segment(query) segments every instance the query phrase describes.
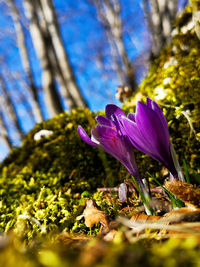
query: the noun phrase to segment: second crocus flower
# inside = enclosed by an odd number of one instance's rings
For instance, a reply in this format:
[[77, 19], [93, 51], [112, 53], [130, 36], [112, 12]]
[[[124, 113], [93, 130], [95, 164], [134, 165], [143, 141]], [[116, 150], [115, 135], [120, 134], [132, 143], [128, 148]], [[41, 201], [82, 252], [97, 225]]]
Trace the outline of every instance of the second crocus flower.
[[168, 127], [167, 122], [163, 113], [161, 109], [154, 100], [153, 102], [150, 98], [147, 98], [147, 102], [148, 103], [144, 104], [138, 101], [136, 109], [136, 113], [129, 113], [127, 118], [126, 116], [121, 116], [121, 120], [124, 130], [129, 138], [133, 146], [139, 150], [147, 154], [156, 160], [162, 163], [168, 169], [175, 179], [183, 180], [184, 179], [178, 162], [171, 142]]

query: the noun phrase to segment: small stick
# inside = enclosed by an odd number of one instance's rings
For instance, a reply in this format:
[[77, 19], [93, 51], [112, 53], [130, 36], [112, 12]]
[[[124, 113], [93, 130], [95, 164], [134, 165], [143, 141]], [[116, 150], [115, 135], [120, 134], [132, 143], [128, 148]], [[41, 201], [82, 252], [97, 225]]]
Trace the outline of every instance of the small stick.
[[[98, 188], [97, 191], [100, 192], [118, 192], [119, 190], [119, 188], [117, 187], [109, 188], [111, 187], [105, 187], [101, 188]], [[160, 187], [155, 187], [157, 188], [152, 188], [150, 189], [152, 193], [159, 193], [165, 195], [165, 191]], [[137, 191], [133, 188], [130, 188], [129, 186], [129, 192], [134, 192]]]

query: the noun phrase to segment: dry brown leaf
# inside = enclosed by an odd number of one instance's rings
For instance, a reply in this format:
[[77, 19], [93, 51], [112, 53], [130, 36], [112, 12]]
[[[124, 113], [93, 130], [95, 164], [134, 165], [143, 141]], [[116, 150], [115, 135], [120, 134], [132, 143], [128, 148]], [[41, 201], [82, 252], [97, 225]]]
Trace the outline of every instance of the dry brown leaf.
[[90, 228], [96, 224], [101, 223], [101, 224], [104, 228], [105, 229], [109, 229], [109, 224], [108, 215], [106, 215], [106, 213], [102, 211], [97, 208], [94, 201], [92, 200], [88, 200], [86, 203], [86, 207], [84, 210], [82, 215], [77, 218], [79, 219], [82, 217], [86, 218], [85, 219], [85, 225]]
[[165, 187], [171, 192], [178, 198], [185, 203], [185, 204], [194, 208], [200, 208], [200, 189], [195, 187], [194, 185], [184, 182], [176, 180], [173, 180], [175, 181], [165, 183]]
[[109, 242], [113, 241], [114, 238], [117, 232], [117, 230], [115, 229], [113, 229], [110, 231], [105, 235], [104, 234], [103, 240], [107, 242]]
[[132, 221], [141, 221], [145, 223], [147, 221], [156, 221], [162, 218], [161, 216], [156, 216], [148, 215], [141, 213], [136, 213], [138, 214], [134, 214], [130, 219]]
[[196, 209], [194, 209], [187, 207], [183, 207], [185, 208], [181, 208], [173, 210], [168, 213], [165, 214], [163, 218], [163, 221], [167, 221], [171, 224], [173, 223], [186, 222], [193, 222], [200, 221], [200, 209], [194, 208]]
[[64, 232], [61, 234], [60, 234], [56, 240], [57, 242], [63, 246], [78, 246], [83, 244], [89, 240], [89, 237], [87, 236], [82, 235], [76, 236], [68, 234], [70, 233]]
[[163, 216], [154, 216], [148, 215], [141, 213], [134, 214], [130, 219], [132, 221], [136, 222], [138, 221], [142, 223], [146, 223], [151, 221], [153, 221], [151, 222], [160, 220], [163, 223], [172, 224], [176, 223], [189, 222], [193, 222], [200, 221], [200, 209], [194, 208], [196, 209], [194, 209], [187, 207], [183, 207], [185, 208], [181, 208], [174, 210], [173, 210], [167, 213]]

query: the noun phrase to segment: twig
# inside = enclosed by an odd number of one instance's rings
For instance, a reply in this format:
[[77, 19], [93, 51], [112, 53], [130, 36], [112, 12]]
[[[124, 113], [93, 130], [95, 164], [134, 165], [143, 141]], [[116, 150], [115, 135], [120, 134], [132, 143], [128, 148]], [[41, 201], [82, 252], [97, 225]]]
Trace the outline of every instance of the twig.
[[[119, 190], [119, 188], [117, 187], [109, 188], [111, 187], [105, 187], [101, 188], [98, 188], [97, 191], [100, 192], [118, 192]], [[152, 188], [150, 189], [152, 193], [159, 193], [165, 195], [166, 195], [164, 191], [161, 187], [155, 187], [157, 188]], [[135, 189], [134, 188], [130, 188], [129, 186], [129, 192], [135, 192]]]

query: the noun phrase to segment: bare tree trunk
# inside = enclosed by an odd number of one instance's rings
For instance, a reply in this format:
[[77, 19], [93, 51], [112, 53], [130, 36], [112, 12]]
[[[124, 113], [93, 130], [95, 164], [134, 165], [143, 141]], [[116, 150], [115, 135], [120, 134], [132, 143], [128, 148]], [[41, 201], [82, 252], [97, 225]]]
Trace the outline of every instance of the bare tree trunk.
[[66, 87], [66, 97], [68, 100], [69, 96], [71, 96], [73, 100], [74, 104], [74, 107], [87, 107], [87, 104], [81, 93], [79, 88], [75, 80], [71, 66], [69, 62], [68, 56], [65, 49], [61, 36], [55, 11], [52, 1], [53, 0], [40, 0], [41, 5], [44, 16], [45, 19], [48, 27], [49, 33], [51, 37], [53, 45], [56, 55], [59, 66], [65, 81]]
[[173, 24], [175, 20], [177, 13], [178, 9], [177, 4], [178, 0], [143, 0], [143, 8], [147, 23], [149, 29], [151, 34], [152, 40], [152, 57], [154, 58], [158, 56], [160, 52], [161, 49], [166, 45], [168, 45], [171, 39], [171, 33], [173, 28]]
[[37, 88], [34, 82], [32, 70], [30, 64], [29, 56], [25, 42], [25, 36], [22, 25], [20, 20], [20, 16], [19, 11], [16, 5], [14, 0], [7, 0], [7, 3], [10, 5], [16, 33], [17, 41], [21, 57], [22, 63], [23, 66], [27, 76], [29, 84], [33, 99], [32, 104], [33, 108], [33, 112], [36, 122], [39, 123], [44, 120], [41, 111], [39, 103]]
[[114, 60], [114, 67], [121, 81], [122, 85], [126, 85], [130, 87], [135, 92], [137, 85], [135, 78], [135, 73], [134, 68], [128, 56], [124, 43], [123, 38], [122, 21], [120, 16], [121, 8], [119, 0], [93, 0], [94, 3], [97, 9], [99, 19], [103, 25], [106, 31], [107, 35], [109, 41], [111, 46], [111, 50]]
[[46, 41], [45, 42], [48, 46], [48, 51], [50, 60], [53, 67], [54, 74], [59, 85], [60, 91], [63, 99], [66, 105], [67, 106], [68, 106], [70, 110], [75, 107], [77, 106], [77, 105], [69, 91], [61, 70], [55, 51], [49, 31], [46, 19], [45, 20], [44, 14], [42, 10], [41, 4], [38, 0], [37, 11], [37, 12], [40, 18], [40, 24]]
[[1, 128], [0, 132], [1, 132], [0, 136], [6, 144], [10, 150], [12, 147], [12, 142], [8, 134], [8, 132], [4, 121], [3, 118], [1, 110], [0, 111], [0, 130]]
[[45, 40], [42, 30], [40, 26], [36, 12], [37, 8], [37, 4], [36, 1], [26, 0], [24, 0], [24, 5], [26, 12], [28, 19], [29, 17], [30, 23], [30, 30], [34, 46], [38, 57], [41, 63], [42, 69], [42, 82], [43, 88], [45, 95], [45, 102], [50, 113], [50, 116], [53, 116], [62, 112], [63, 112], [63, 110], [59, 95], [56, 89], [56, 87], [54, 79], [54, 73], [46, 47]]
[[[4, 69], [3, 74], [4, 80], [8, 81], [16, 91], [19, 97], [20, 101], [20, 103], [22, 103], [25, 108], [34, 124], [39, 122], [36, 121], [35, 113], [32, 111], [34, 111], [34, 107], [33, 98], [31, 98], [33, 97], [27, 98], [26, 92], [27, 89], [29, 93], [29, 85], [19, 74], [15, 73], [15, 75], [12, 73], [10, 71], [4, 63], [2, 68]], [[23, 88], [23, 90], [20, 89], [19, 86], [20, 83]]]
[[[52, 64], [54, 67], [55, 76], [57, 81], [59, 85], [60, 91], [63, 99], [67, 107], [68, 105], [69, 109], [70, 110], [78, 106], [74, 99], [70, 93], [67, 86], [58, 62], [58, 60], [55, 54], [52, 44], [51, 44], [51, 48], [49, 52], [49, 56]], [[51, 43], [51, 40], [50, 38], [49, 43]]]
[[20, 123], [19, 118], [18, 118], [16, 109], [12, 99], [6, 87], [6, 85], [4, 79], [2, 75], [0, 75], [0, 86], [3, 92], [6, 105], [8, 108], [10, 115], [15, 126], [18, 131], [20, 138], [23, 139], [24, 137], [23, 130]]
[[200, 39], [200, 0], [190, 0], [192, 7], [193, 19], [195, 31], [198, 38]]

